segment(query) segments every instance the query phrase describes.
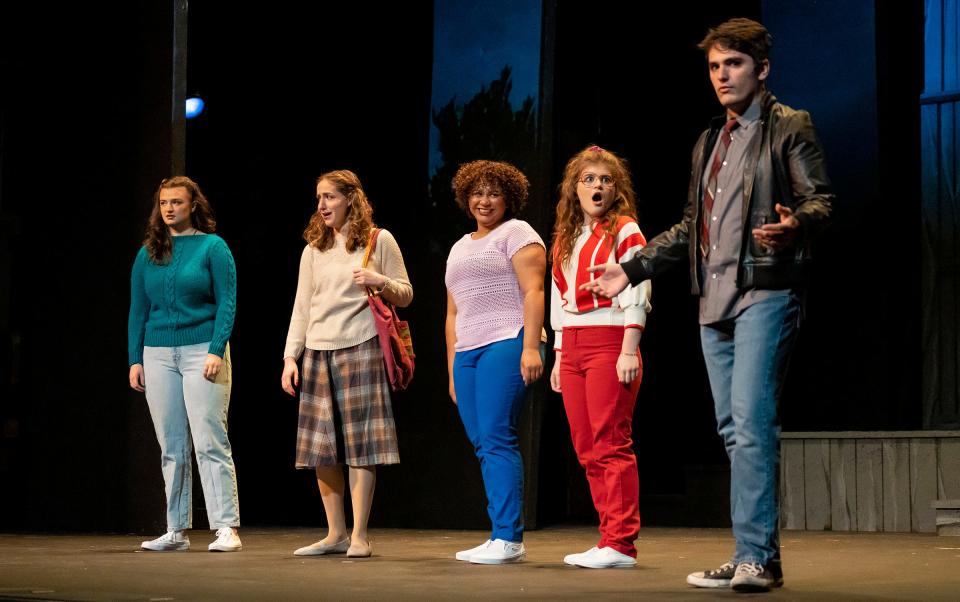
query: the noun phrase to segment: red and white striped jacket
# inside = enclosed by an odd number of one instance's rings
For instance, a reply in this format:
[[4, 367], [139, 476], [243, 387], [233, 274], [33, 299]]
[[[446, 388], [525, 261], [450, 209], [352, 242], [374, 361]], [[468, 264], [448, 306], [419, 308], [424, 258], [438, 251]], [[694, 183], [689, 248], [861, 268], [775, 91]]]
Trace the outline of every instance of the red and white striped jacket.
[[586, 271], [587, 267], [615, 261], [621, 263], [631, 259], [646, 245], [646, 241], [637, 224], [631, 217], [620, 217], [617, 221], [614, 238], [604, 231], [602, 224], [590, 225], [585, 224], [574, 245], [573, 252], [567, 264], [562, 265], [554, 258], [552, 273], [551, 325], [555, 332], [554, 350], [562, 351], [562, 329], [566, 326], [622, 326], [626, 328], [644, 328], [647, 314], [651, 309], [651, 285], [649, 280], [627, 288], [611, 300], [578, 288], [593, 277]]

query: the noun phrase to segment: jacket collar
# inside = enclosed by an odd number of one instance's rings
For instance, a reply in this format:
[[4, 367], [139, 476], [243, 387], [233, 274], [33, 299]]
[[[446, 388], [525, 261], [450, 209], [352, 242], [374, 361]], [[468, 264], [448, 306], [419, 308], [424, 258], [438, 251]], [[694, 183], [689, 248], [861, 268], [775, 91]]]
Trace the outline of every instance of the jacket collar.
[[[777, 103], [777, 99], [769, 90], [765, 89], [761, 92], [759, 104], [761, 112], [760, 117], [760, 122], [766, 122], [773, 107]], [[710, 130], [719, 130], [724, 125], [728, 118], [725, 112], [710, 119]]]

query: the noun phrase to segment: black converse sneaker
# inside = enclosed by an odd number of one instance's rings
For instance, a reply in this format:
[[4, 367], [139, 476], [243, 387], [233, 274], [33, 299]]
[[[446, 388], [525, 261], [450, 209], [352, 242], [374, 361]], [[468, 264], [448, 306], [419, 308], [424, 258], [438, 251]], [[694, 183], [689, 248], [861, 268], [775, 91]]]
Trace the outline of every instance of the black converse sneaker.
[[692, 573], [687, 576], [687, 583], [696, 587], [709, 588], [714, 588], [729, 587], [736, 570], [736, 566], [732, 562], [728, 562], [716, 569]]
[[782, 571], [771, 565], [765, 566], [758, 563], [739, 563], [734, 575], [730, 582], [731, 589], [738, 592], [763, 592], [775, 587], [779, 587], [783, 585]]

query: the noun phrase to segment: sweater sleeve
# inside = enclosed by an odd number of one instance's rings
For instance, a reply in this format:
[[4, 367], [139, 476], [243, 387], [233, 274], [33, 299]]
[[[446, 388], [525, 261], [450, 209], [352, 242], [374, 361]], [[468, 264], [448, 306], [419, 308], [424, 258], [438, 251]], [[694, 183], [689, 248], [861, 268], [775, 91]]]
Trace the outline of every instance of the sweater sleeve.
[[506, 253], [508, 258], [512, 259], [515, 254], [521, 249], [532, 244], [537, 244], [546, 249], [544, 242], [537, 232], [527, 222], [520, 220], [514, 220], [506, 225], [509, 229], [506, 233]]
[[146, 247], [141, 247], [134, 261], [131, 276], [131, 299], [128, 320], [128, 366], [143, 363], [143, 350], [146, 324], [150, 309], [150, 302], [145, 290], [144, 270], [147, 259]]
[[[636, 284], [628, 285], [618, 296], [618, 302], [625, 315], [624, 327], [645, 329], [647, 314], [651, 309], [651, 284], [649, 280], [644, 280]], [[626, 262], [638, 255], [646, 244], [645, 240], [636, 222], [630, 221], [619, 230], [617, 237], [617, 247], [615, 255], [619, 263]]]
[[214, 330], [208, 353], [222, 357], [231, 335], [235, 320], [237, 283], [235, 262], [227, 244], [219, 236], [211, 241], [209, 253], [209, 262], [213, 286], [213, 290], [217, 308], [214, 326]]
[[554, 343], [553, 347], [555, 351], [562, 351], [562, 334], [564, 318], [563, 301], [555, 277], [551, 278], [551, 295], [550, 316], [551, 326], [555, 334]]
[[376, 247], [377, 255], [382, 274], [388, 278], [381, 293], [386, 300], [398, 307], [407, 307], [413, 299], [413, 289], [408, 277], [401, 251], [394, 237], [389, 231], [382, 229], [378, 236]]
[[309, 321], [310, 306], [314, 287], [313, 281], [312, 252], [310, 245], [306, 245], [302, 253], [301, 257], [296, 294], [285, 346], [284, 357], [291, 357], [298, 360], [305, 347], [306, 332]]

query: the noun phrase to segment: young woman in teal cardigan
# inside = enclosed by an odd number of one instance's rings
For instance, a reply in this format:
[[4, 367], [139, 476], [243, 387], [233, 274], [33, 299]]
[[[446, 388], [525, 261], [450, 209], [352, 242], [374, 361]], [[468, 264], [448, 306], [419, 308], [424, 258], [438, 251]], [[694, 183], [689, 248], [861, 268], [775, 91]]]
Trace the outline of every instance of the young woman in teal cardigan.
[[147, 551], [186, 551], [191, 544], [184, 530], [192, 528], [192, 477], [191, 448], [195, 447], [209, 525], [218, 538], [207, 547], [211, 551], [229, 552], [241, 550], [236, 475], [227, 433], [227, 416], [231, 386], [231, 366], [228, 343], [233, 327], [236, 305], [236, 273], [233, 257], [226, 243], [216, 234], [211, 207], [196, 183], [182, 175], [162, 181], [157, 191], [144, 242], [134, 262], [131, 281], [131, 302], [128, 325], [129, 380], [131, 388], [145, 393], [160, 447], [167, 504], [167, 533], [140, 546]]

